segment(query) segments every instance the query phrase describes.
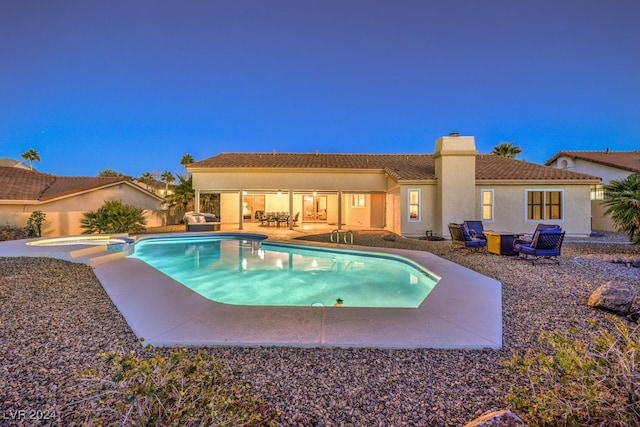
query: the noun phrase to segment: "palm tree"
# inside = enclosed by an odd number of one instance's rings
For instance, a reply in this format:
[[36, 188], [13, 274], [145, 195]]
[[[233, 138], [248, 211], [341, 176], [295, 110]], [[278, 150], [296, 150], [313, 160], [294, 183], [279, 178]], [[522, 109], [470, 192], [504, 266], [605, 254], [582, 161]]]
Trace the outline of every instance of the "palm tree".
[[509, 158], [514, 158], [523, 151], [517, 146], [514, 146], [512, 142], [503, 142], [493, 147], [492, 155], [493, 154]]
[[30, 164], [30, 169], [33, 170], [33, 161], [39, 161], [41, 160], [39, 155], [38, 152], [33, 149], [29, 149], [29, 150], [22, 154], [21, 156], [24, 160], [28, 160]]
[[185, 173], [187, 165], [194, 162], [194, 158], [189, 154], [188, 153], [184, 155], [183, 156], [180, 162], [185, 168]]
[[146, 185], [146, 188], [149, 192], [150, 188], [149, 187], [151, 183], [153, 183], [155, 180], [153, 176], [150, 172], [146, 172], [142, 174], [140, 178], [140, 181]]
[[175, 191], [173, 195], [167, 196], [167, 201], [169, 205], [174, 206], [178, 205], [185, 209], [188, 205], [194, 201], [195, 197], [195, 192], [192, 187], [192, 176], [184, 177], [178, 174], [179, 184], [175, 187]]
[[601, 203], [609, 208], [603, 214], [610, 215], [615, 227], [620, 231], [626, 233], [633, 244], [636, 245], [640, 244], [640, 174], [633, 174], [624, 179], [613, 180], [608, 184], [604, 185], [606, 199]]
[[167, 195], [168, 191], [169, 184], [175, 182], [175, 178], [173, 174], [169, 171], [166, 171], [162, 173], [161, 177], [163, 181], [164, 183], [165, 181], [165, 196]]

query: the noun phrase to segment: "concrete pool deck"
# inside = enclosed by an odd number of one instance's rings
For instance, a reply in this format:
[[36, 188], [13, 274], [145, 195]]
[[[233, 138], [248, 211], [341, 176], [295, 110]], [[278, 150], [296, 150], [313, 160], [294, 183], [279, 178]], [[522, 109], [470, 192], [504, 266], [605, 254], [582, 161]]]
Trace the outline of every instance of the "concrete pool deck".
[[[403, 256], [423, 266], [441, 279], [419, 308], [285, 307], [241, 306], [222, 304], [206, 299], [141, 261], [133, 258], [120, 258], [101, 263], [90, 262], [101, 254], [76, 252], [77, 258], [70, 255], [75, 251], [83, 249], [82, 245], [56, 246], [27, 246], [26, 240], [0, 242], [0, 256], [29, 256], [58, 258], [93, 265], [94, 273], [110, 298], [138, 337], [155, 346], [266, 346], [408, 348], [475, 349], [486, 348], [499, 349], [502, 345], [502, 283], [427, 252], [342, 245], [340, 247], [368, 252], [387, 253]], [[294, 242], [274, 236], [268, 241], [279, 241], [299, 245], [324, 245], [311, 242]], [[210, 233], [197, 233], [200, 237]], [[183, 236], [191, 233], [175, 233]]]

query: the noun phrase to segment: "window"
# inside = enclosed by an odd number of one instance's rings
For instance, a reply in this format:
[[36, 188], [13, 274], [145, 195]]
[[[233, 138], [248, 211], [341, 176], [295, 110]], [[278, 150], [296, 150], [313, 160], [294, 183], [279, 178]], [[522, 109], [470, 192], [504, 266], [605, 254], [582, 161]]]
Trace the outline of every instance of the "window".
[[482, 220], [493, 221], [494, 199], [494, 194], [493, 190], [481, 190], [481, 198], [482, 204], [481, 209], [482, 211], [481, 216]]
[[359, 208], [360, 207], [365, 207], [366, 205], [366, 195], [364, 194], [352, 194], [351, 197], [351, 206]]
[[420, 190], [415, 190], [417, 189], [412, 190], [408, 190], [409, 212], [409, 221], [413, 221], [415, 222], [420, 221]]
[[605, 198], [604, 186], [601, 184], [597, 184], [595, 185], [591, 185], [591, 200], [604, 200]]
[[527, 193], [527, 220], [539, 220], [562, 219], [562, 207], [563, 191], [533, 191], [529, 190]]

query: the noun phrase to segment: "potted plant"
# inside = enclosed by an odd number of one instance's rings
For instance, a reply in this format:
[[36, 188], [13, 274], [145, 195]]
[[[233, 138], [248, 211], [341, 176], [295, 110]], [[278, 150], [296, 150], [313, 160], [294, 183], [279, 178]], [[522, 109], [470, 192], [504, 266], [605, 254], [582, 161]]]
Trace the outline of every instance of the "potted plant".
[[335, 302], [334, 307], [342, 307], [343, 305], [343, 300], [341, 298], [337, 298], [336, 300], [336, 304]]

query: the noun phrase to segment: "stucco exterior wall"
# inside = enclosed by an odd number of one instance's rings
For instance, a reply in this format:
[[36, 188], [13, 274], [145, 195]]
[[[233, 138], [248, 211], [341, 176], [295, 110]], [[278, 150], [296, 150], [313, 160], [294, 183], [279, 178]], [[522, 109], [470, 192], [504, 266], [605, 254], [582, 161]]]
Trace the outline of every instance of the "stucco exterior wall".
[[563, 168], [564, 162], [566, 162], [566, 169], [571, 171], [589, 174], [598, 177], [602, 178], [603, 184], [609, 183], [612, 180], [616, 180], [623, 179], [633, 173], [617, 168], [600, 164], [587, 161], [580, 159], [572, 159], [571, 157], [561, 156], [554, 162], [549, 165], [554, 167]]
[[[484, 229], [492, 229], [496, 231], [503, 231], [532, 233], [538, 223], [558, 224], [566, 231], [567, 235], [578, 236], [588, 236], [591, 231], [591, 218], [590, 185], [549, 185], [535, 184], [513, 185], [483, 183], [475, 187], [478, 195], [474, 216], [466, 219], [481, 219], [481, 213], [480, 190], [494, 189], [494, 221], [483, 221]], [[542, 220], [527, 220], [526, 190], [545, 191], [563, 191], [563, 219], [559, 220], [546, 219]]]
[[[350, 193], [343, 196], [344, 213], [343, 218], [343, 224], [349, 226], [363, 226], [368, 227], [371, 223], [371, 198], [370, 194], [365, 194], [365, 206], [361, 207], [351, 207]], [[332, 223], [328, 219], [328, 224]], [[333, 223], [336, 223], [334, 219]]]
[[288, 191], [288, 189], [314, 191], [360, 191], [365, 192], [386, 190], [386, 180], [383, 172], [366, 172], [360, 171], [348, 172], [300, 170], [296, 171], [271, 169], [258, 171], [247, 170], [239, 171], [210, 172], [206, 171], [201, 172], [193, 171], [193, 188], [204, 190], [277, 190]]
[[[429, 185], [421, 185], [403, 184], [400, 190], [398, 211], [400, 214], [400, 223], [401, 225], [400, 234], [409, 237], [421, 237], [425, 236], [427, 230], [431, 230], [435, 236], [446, 236], [439, 232], [437, 228], [438, 212], [436, 201], [436, 195], [437, 189], [435, 184]], [[409, 190], [419, 190], [420, 194], [420, 216], [418, 220], [409, 219]]]
[[401, 189], [400, 185], [392, 185], [386, 195], [386, 228], [392, 232], [398, 234], [402, 234], [401, 203]]
[[[220, 193], [220, 222], [224, 224], [238, 223], [240, 219], [240, 210], [239, 199], [240, 195], [236, 192], [237, 193]], [[265, 211], [269, 211], [269, 207], [265, 207]]]
[[606, 212], [607, 207], [601, 204], [602, 200], [591, 200], [591, 206], [592, 228], [595, 231], [616, 231], [614, 224], [609, 215], [604, 215], [605, 210]]
[[433, 226], [434, 234], [442, 236], [449, 236], [448, 224], [452, 222], [459, 223], [474, 215], [475, 200], [476, 196], [475, 189], [475, 163], [477, 154], [474, 137], [450, 136], [439, 138], [436, 142], [436, 151], [434, 155], [435, 165], [435, 171], [437, 178], [437, 189], [434, 203], [439, 207]]

